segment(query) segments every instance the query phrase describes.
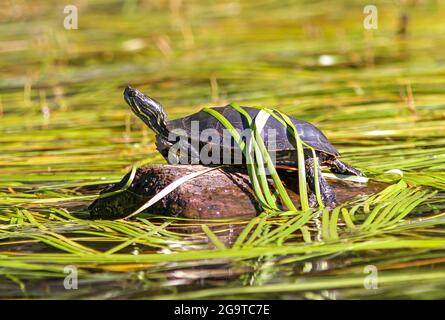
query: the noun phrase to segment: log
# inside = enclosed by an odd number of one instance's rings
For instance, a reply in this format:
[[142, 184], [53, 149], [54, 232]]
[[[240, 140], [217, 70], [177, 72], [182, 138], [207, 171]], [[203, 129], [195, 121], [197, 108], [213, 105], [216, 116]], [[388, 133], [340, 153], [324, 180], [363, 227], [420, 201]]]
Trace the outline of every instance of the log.
[[[251, 218], [260, 212], [260, 207], [253, 192], [247, 172], [244, 168], [236, 167], [223, 167], [208, 172], [184, 183], [144, 212], [157, 215], [169, 215], [197, 219]], [[147, 165], [137, 169], [134, 179], [127, 190], [108, 197], [97, 199], [89, 207], [92, 219], [115, 219], [125, 217], [132, 213], [143, 205], [172, 182], [186, 175], [209, 168], [199, 165]], [[338, 201], [343, 202], [356, 196], [377, 191], [383, 189], [381, 185], [360, 184], [336, 180], [330, 180], [329, 182], [336, 192]], [[297, 172], [293, 171], [280, 170], [279, 173], [290, 197], [297, 207], [299, 206], [298, 186], [298, 177]], [[123, 189], [130, 176], [130, 172], [118, 183], [110, 185], [103, 190], [101, 194]]]

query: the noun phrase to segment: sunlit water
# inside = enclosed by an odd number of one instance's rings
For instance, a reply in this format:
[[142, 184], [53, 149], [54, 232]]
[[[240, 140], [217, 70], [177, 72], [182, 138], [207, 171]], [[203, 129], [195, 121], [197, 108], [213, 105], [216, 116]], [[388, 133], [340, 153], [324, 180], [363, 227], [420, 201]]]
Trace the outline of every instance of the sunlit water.
[[[299, 299], [382, 298], [444, 298], [445, 276], [439, 274], [416, 281], [384, 281], [394, 275], [423, 276], [430, 272], [443, 272], [443, 228], [445, 148], [444, 59], [444, 6], [436, 0], [400, 5], [378, 1], [378, 30], [364, 30], [363, 2], [356, 1], [319, 1], [303, 5], [273, 1], [237, 2], [213, 2], [149, 1], [89, 1], [78, 6], [79, 29], [65, 30], [63, 8], [58, 1], [7, 3], [1, 14], [0, 45], [0, 133], [0, 297], [76, 298], [235, 297]], [[331, 254], [262, 254], [256, 257], [223, 257], [182, 261], [136, 262], [102, 262], [103, 256], [97, 255], [97, 261], [76, 261], [78, 256], [105, 252], [137, 236], [117, 225], [89, 225], [87, 206], [106, 184], [119, 181], [137, 161], [165, 163], [155, 148], [154, 135], [139, 120], [132, 116], [122, 97], [123, 88], [129, 84], [147, 92], [164, 104], [171, 118], [187, 115], [207, 106], [223, 105], [229, 102], [273, 107], [316, 124], [342, 153], [344, 159], [364, 170], [371, 178], [391, 169], [401, 169], [414, 184], [420, 173], [424, 188], [437, 194], [416, 208], [409, 217], [436, 217], [409, 228], [377, 235], [378, 239], [425, 240], [423, 247], [407, 244], [395, 249], [333, 250]], [[176, 234], [157, 234], [143, 245], [131, 242], [115, 253], [137, 256], [161, 253], [167, 255], [213, 248], [196, 222], [157, 217], [151, 221], [157, 226], [171, 220], [166, 229]], [[220, 236], [230, 247], [246, 224], [236, 220], [220, 225]], [[383, 282], [376, 290], [363, 285], [367, 265], [377, 266]], [[67, 290], [64, 283], [66, 265], [78, 266], [78, 290]], [[62, 245], [72, 239], [86, 248], [61, 247], [38, 236], [42, 234], [63, 235]], [[322, 243], [320, 219], [310, 222], [313, 240]], [[59, 260], [33, 260], [33, 256], [51, 253], [66, 254]], [[271, 292], [242, 292], [251, 286], [273, 286]], [[38, 203], [37, 199], [71, 198], [71, 200]], [[291, 287], [311, 281], [318, 282], [311, 288]], [[84, 222], [65, 218], [58, 210], [68, 213]], [[350, 237], [339, 225], [339, 237]], [[407, 26], [402, 26], [403, 14], [409, 17]], [[291, 246], [299, 246], [299, 236], [291, 241]], [[150, 228], [137, 225], [139, 231], [150, 232]], [[92, 194], [92, 199], [75, 198]], [[23, 260], [17, 254], [27, 254]]]

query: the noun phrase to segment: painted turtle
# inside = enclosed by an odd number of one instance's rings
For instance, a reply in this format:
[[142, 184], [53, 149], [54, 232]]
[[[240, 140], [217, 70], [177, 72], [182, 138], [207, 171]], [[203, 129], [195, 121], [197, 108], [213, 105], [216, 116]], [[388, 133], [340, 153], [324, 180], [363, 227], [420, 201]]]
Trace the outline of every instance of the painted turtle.
[[[159, 151], [169, 163], [178, 163], [178, 152], [171, 152], [173, 146], [177, 146], [177, 134], [172, 139], [172, 132], [182, 131], [182, 137], [186, 137], [187, 164], [209, 164], [200, 160], [199, 156], [201, 148], [205, 145], [210, 146], [211, 150], [227, 148], [222, 143], [224, 127], [215, 117], [204, 111], [199, 112], [183, 118], [169, 121], [166, 112], [159, 102], [128, 86], [124, 92], [124, 98], [134, 113], [149, 127], [156, 133], [156, 146]], [[318, 167], [318, 179], [323, 202], [328, 206], [333, 206], [336, 201], [335, 193], [323, 177], [320, 169], [321, 165], [327, 166], [331, 172], [350, 175], [365, 176], [362, 172], [346, 164], [339, 159], [340, 154], [332, 145], [320, 130], [311, 124], [293, 117], [289, 117], [296, 127], [300, 137], [305, 143], [315, 149], [319, 163]], [[263, 140], [269, 152], [275, 152], [276, 166], [292, 166], [294, 169], [297, 165], [297, 153], [286, 127], [273, 117], [269, 117], [262, 131]], [[212, 108], [229, 120], [239, 132], [250, 128], [244, 116], [230, 106]], [[316, 204], [314, 170], [314, 160], [312, 151], [305, 148], [306, 177], [310, 189], [309, 200], [312, 207]], [[193, 126], [194, 120], [199, 126], [199, 133], [209, 128], [218, 134], [218, 141], [210, 140], [207, 134], [204, 139], [200, 134], [194, 139]], [[248, 112], [253, 120], [261, 109], [245, 107], [243, 109]], [[267, 135], [271, 128], [275, 134], [272, 145]], [[235, 145], [232, 138], [229, 148], [233, 149]], [[198, 140], [198, 145], [194, 147], [193, 140]], [[195, 159], [192, 155], [198, 155]]]

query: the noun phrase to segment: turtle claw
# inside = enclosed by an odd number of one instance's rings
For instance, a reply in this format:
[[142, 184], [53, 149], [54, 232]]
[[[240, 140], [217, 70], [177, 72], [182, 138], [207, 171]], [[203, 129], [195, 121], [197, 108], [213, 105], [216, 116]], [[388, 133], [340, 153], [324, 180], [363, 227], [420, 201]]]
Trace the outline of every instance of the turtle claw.
[[317, 207], [318, 203], [316, 197], [317, 196], [313, 193], [310, 193], [308, 197], [308, 202], [310, 207], [312, 208]]
[[[336, 197], [334, 192], [330, 187], [330, 190], [326, 193], [322, 193], [321, 195], [322, 201], [325, 207], [332, 208], [334, 208], [336, 204]], [[308, 196], [308, 199], [309, 205], [312, 208], [320, 207], [319, 206], [315, 193], [311, 192]]]
[[318, 181], [315, 181], [314, 168], [314, 158], [306, 158], [306, 166], [307, 180], [310, 191], [308, 195], [308, 201], [310, 207], [317, 207], [318, 203], [315, 192], [316, 188], [316, 183], [318, 183], [319, 188], [321, 196], [321, 200], [326, 207], [334, 207], [336, 203], [336, 196], [334, 191], [324, 178], [320, 169], [320, 163], [318, 164], [317, 169], [318, 177]]
[[325, 206], [329, 208], [333, 208], [336, 206], [337, 202], [335, 192], [329, 187], [330, 191], [323, 194], [322, 195], [322, 199]]

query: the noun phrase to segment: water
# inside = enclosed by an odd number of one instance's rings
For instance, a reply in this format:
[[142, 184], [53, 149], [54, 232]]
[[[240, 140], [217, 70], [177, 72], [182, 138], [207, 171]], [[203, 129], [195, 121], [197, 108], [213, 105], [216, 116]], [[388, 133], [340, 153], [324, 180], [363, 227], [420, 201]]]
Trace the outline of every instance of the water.
[[[437, 1], [424, 1], [409, 6], [377, 1], [379, 19], [378, 30], [363, 30], [363, 4], [359, 1], [320, 1], [302, 4], [278, 1], [167, 2], [151, 1], [90, 1], [79, 7], [79, 29], [66, 31], [63, 26], [63, 7], [59, 2], [41, 1], [7, 5], [1, 14], [0, 45], [0, 238], [0, 296], [38, 298], [276, 298], [288, 299], [401, 298], [444, 298], [443, 240], [445, 169], [443, 54], [444, 7]], [[171, 119], [197, 112], [203, 107], [234, 103], [272, 107], [316, 124], [342, 153], [342, 159], [366, 172], [371, 179], [394, 184], [398, 175], [382, 175], [386, 170], [399, 169], [413, 194], [427, 198], [395, 224], [368, 230], [351, 231], [340, 214], [335, 233], [323, 232], [323, 215], [313, 215], [306, 224], [312, 243], [306, 243], [300, 228], [280, 239], [270, 240], [267, 234], [289, 222], [293, 216], [267, 217], [256, 238], [257, 244], [216, 251], [198, 222], [164, 215], [130, 222], [90, 221], [87, 207], [105, 185], [119, 181], [135, 162], [165, 163], [155, 148], [154, 135], [132, 114], [122, 98], [123, 89], [129, 84], [163, 102]], [[206, 222], [230, 247], [248, 222], [248, 218]], [[378, 289], [365, 289], [365, 267], [371, 265], [378, 269]], [[78, 290], [65, 289], [66, 266], [74, 266], [78, 273]], [[406, 36], [397, 34], [403, 14], [409, 14]], [[359, 227], [369, 214], [360, 207], [354, 221]]]

